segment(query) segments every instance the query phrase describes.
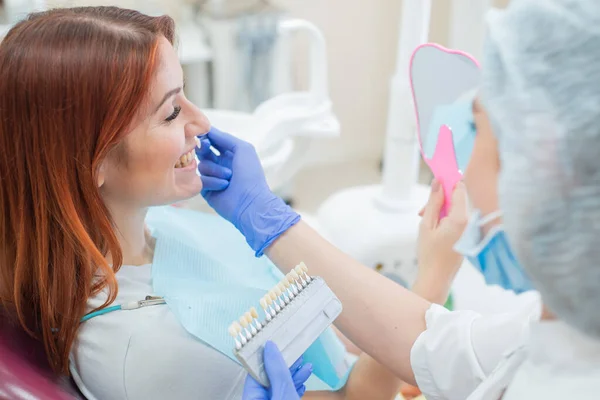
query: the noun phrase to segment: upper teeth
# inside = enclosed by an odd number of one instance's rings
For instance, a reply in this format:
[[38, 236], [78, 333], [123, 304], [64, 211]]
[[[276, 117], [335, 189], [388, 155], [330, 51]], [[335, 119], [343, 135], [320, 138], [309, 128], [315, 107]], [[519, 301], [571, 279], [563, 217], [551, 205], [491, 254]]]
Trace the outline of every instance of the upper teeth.
[[194, 150], [191, 150], [191, 151], [181, 156], [178, 162], [176, 163], [175, 168], [181, 168], [186, 166], [190, 164], [194, 158]]

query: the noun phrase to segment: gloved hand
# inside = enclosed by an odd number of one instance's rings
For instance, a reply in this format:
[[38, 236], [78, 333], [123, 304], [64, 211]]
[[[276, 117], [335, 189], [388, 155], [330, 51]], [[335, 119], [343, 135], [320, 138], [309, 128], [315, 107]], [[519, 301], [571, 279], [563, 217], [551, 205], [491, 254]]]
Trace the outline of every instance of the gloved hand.
[[302, 365], [302, 357], [297, 361], [288, 369], [284, 360], [276, 345], [270, 341], [266, 343], [263, 355], [266, 372], [270, 382], [270, 387], [266, 388], [261, 385], [249, 375], [246, 379], [242, 400], [296, 400], [302, 397], [306, 389], [304, 384], [312, 373], [312, 364]]
[[[256, 252], [256, 257], [261, 256], [266, 248], [283, 233], [300, 220], [300, 216], [279, 197], [272, 193], [267, 183], [258, 155], [252, 145], [213, 127], [201, 140], [201, 148], [195, 150], [200, 161], [198, 169], [203, 183], [202, 195], [208, 203], [217, 213], [230, 222], [243, 234], [251, 248]], [[221, 155], [215, 155], [210, 149], [211, 144]]]

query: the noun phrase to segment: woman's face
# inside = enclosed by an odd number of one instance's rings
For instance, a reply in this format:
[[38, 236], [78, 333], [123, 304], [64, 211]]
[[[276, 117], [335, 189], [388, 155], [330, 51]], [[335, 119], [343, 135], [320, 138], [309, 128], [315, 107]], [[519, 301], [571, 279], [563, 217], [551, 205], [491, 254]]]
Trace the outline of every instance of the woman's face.
[[202, 183], [196, 172], [197, 168], [194, 149], [197, 144], [196, 136], [207, 133], [210, 129], [210, 123], [204, 115], [197, 107], [187, 100], [183, 92], [183, 73], [176, 51], [164, 37], [160, 39], [157, 69], [149, 97], [148, 105], [141, 110], [141, 114], [133, 124], [133, 129], [103, 163], [99, 176], [99, 186], [105, 201], [140, 208], [169, 204], [195, 196], [201, 191]]
[[474, 119], [476, 128], [476, 133], [473, 151], [465, 172], [464, 178], [471, 206], [480, 210], [483, 216], [498, 210], [498, 199], [497, 186], [500, 167], [499, 156], [497, 142], [492, 130], [488, 116], [479, 99], [475, 99], [473, 106]]

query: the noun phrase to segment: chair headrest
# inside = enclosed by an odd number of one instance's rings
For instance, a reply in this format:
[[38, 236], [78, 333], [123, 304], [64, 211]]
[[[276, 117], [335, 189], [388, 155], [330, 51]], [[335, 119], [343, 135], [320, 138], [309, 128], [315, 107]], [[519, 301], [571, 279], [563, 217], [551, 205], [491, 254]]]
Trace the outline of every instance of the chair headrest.
[[4, 315], [0, 312], [0, 398], [8, 398], [18, 400], [36, 398], [41, 400], [52, 399], [61, 400], [84, 399], [71, 380], [67, 377], [60, 377], [52, 373], [46, 358], [43, 345], [31, 337]]

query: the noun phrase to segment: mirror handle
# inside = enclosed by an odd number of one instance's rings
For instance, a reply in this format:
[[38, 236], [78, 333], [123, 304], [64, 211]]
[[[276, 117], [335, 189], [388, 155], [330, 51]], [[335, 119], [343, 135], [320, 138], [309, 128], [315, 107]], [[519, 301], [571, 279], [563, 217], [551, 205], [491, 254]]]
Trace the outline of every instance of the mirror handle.
[[444, 204], [440, 213], [440, 218], [445, 217], [450, 209], [452, 196], [455, 186], [462, 178], [462, 174], [458, 166], [455, 150], [453, 142], [453, 137], [451, 129], [446, 125], [442, 125], [440, 128], [438, 139], [433, 157], [428, 159], [421, 148], [422, 155], [432, 172], [434, 176], [441, 184], [444, 192]]

